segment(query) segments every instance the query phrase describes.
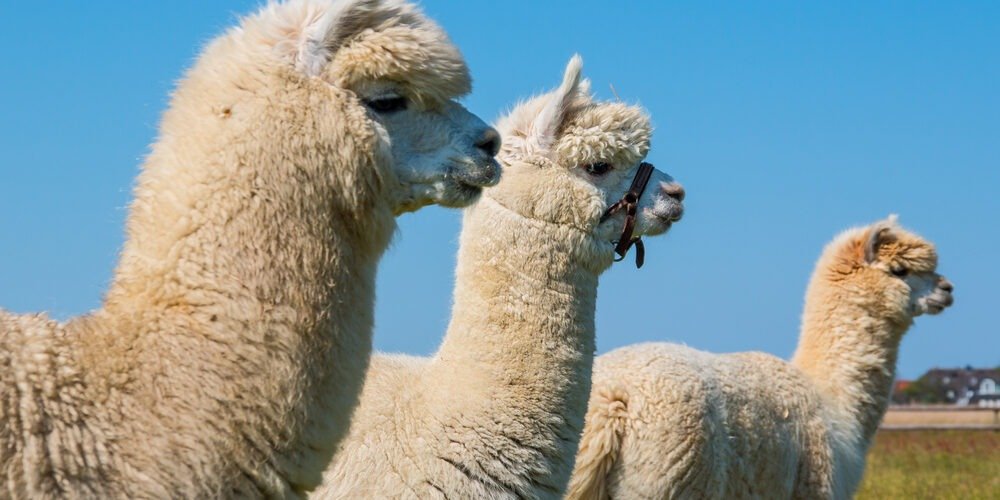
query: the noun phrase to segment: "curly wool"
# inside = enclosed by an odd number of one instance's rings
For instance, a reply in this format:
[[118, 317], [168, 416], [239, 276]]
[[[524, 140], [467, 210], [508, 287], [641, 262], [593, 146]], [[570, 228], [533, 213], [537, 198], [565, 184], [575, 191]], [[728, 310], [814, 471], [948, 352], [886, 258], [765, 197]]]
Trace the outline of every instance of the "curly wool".
[[[40, 315], [0, 315], [0, 497], [29, 498], [80, 497], [113, 498], [256, 496], [297, 497], [319, 484], [322, 471], [347, 428], [350, 410], [357, 401], [370, 350], [376, 264], [394, 232], [400, 187], [384, 137], [354, 93], [343, 86], [359, 78], [387, 77], [424, 89], [413, 96], [433, 100], [468, 91], [468, 73], [457, 52], [441, 31], [410, 5], [395, 1], [347, 0], [335, 4], [342, 17], [330, 16], [331, 1], [296, 0], [271, 4], [210, 44], [177, 88], [136, 187], [121, 260], [101, 309], [62, 324]], [[322, 31], [316, 44], [301, 32], [322, 18], [336, 26], [336, 41]], [[329, 74], [305, 75], [301, 72], [318, 64]]]

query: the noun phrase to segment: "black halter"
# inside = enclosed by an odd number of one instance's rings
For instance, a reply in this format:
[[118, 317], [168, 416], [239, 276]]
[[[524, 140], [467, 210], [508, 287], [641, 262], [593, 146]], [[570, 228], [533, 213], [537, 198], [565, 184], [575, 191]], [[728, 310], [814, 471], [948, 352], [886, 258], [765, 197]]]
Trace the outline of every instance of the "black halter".
[[614, 260], [617, 262], [623, 260], [632, 246], [636, 246], [636, 268], [641, 268], [644, 262], [644, 247], [641, 237], [632, 238], [635, 225], [638, 205], [642, 195], [651, 177], [654, 167], [651, 163], [642, 162], [629, 189], [621, 199], [607, 209], [600, 219], [602, 223], [621, 210], [625, 210], [625, 225], [614, 250], [619, 257]]

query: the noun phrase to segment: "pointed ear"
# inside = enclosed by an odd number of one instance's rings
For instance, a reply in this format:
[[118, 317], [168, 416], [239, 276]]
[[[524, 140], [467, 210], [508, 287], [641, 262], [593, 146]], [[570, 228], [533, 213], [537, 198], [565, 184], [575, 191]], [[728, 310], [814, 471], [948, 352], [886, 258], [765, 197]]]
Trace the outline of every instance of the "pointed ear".
[[896, 240], [896, 236], [893, 230], [896, 225], [896, 220], [895, 216], [891, 216], [887, 220], [874, 225], [870, 231], [865, 247], [864, 257], [867, 264], [870, 264], [876, 261], [878, 257], [878, 251], [881, 246]]
[[358, 34], [369, 25], [372, 15], [382, 7], [382, 0], [347, 0], [324, 5], [319, 12], [307, 12], [298, 42], [298, 49], [296, 55], [296, 68], [308, 75], [313, 76], [319, 75], [331, 59], [333, 54], [345, 41]]
[[[559, 88], [549, 94], [548, 101], [530, 125], [527, 136], [527, 144], [529, 152], [546, 151], [555, 141], [556, 135], [566, 116], [567, 111], [575, 100], [581, 93], [581, 83], [582, 59], [579, 55], [574, 55], [567, 65], [562, 83]], [[589, 89], [589, 82], [583, 86]]]

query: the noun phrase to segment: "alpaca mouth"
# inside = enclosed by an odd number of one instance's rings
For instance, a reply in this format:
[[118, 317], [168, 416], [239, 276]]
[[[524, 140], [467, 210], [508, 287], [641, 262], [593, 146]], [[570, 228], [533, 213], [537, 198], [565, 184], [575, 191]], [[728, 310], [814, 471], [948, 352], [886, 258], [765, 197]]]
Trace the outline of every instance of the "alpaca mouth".
[[496, 185], [500, 181], [501, 169], [499, 164], [493, 157], [485, 161], [479, 161], [471, 163], [467, 162], [463, 162], [452, 169], [448, 177], [454, 180], [456, 184], [479, 189]]
[[658, 207], [646, 210], [651, 215], [655, 225], [659, 231], [655, 230], [647, 232], [647, 234], [659, 234], [664, 233], [669, 230], [672, 226], [683, 218], [684, 212], [684, 208], [682, 204], [677, 202], [668, 204], [665, 208]]
[[438, 203], [444, 206], [455, 208], [462, 208], [470, 205], [478, 199], [482, 192], [483, 188], [493, 186], [499, 182], [501, 169], [499, 163], [492, 158], [487, 161], [477, 162], [461, 161], [452, 168], [444, 179], [441, 199]]
[[481, 186], [471, 184], [457, 178], [447, 178], [445, 182], [437, 203], [443, 206], [453, 208], [463, 208], [471, 205], [477, 200], [482, 193], [483, 189]]
[[929, 314], [938, 314], [953, 304], [954, 300], [953, 296], [950, 294], [934, 294], [925, 300], [926, 307]]
[[654, 210], [651, 211], [654, 216], [662, 221], [668, 226], [680, 221], [683, 217], [684, 213], [684, 209], [682, 205], [678, 204], [671, 204], [667, 210], [662, 212]]
[[654, 201], [653, 205], [646, 209], [646, 212], [656, 221], [668, 227], [673, 224], [678, 222], [682, 219], [685, 212], [684, 202], [683, 204], [684, 194], [683, 189], [679, 187], [676, 183], [665, 184], [661, 183], [661, 189]]
[[455, 189], [461, 198], [475, 198], [482, 194], [483, 187], [467, 183], [460, 180], [456, 180], [455, 185]]
[[464, 208], [470, 206], [478, 200], [484, 188], [461, 181], [451, 176], [439, 178], [429, 182], [410, 184], [407, 189], [407, 195], [397, 202], [393, 212], [398, 216], [403, 213], [412, 212], [426, 206], [434, 204], [450, 208]]

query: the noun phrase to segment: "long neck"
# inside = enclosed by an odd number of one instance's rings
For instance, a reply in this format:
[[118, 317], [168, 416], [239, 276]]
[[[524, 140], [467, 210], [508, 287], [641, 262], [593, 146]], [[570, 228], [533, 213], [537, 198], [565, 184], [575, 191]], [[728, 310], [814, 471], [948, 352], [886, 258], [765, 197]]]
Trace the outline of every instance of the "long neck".
[[569, 456], [574, 452], [588, 398], [595, 341], [594, 320], [598, 275], [611, 261], [595, 266], [584, 259], [579, 247], [586, 244], [585, 236], [578, 232], [559, 234], [567, 229], [523, 218], [486, 196], [465, 215], [458, 259], [452, 319], [442, 346], [429, 367], [433, 380], [448, 380], [449, 411], [461, 409], [462, 414], [500, 412], [525, 425], [506, 425], [503, 432], [514, 433], [525, 429], [526, 436], [513, 436], [518, 439], [548, 442], [557, 438], [574, 443]]
[[[319, 476], [302, 479], [298, 466], [321, 464], [324, 457], [302, 457], [311, 453], [328, 456], [347, 427], [348, 410], [357, 399], [370, 350], [376, 265], [396, 226], [389, 208], [363, 179], [375, 167], [362, 161], [363, 137], [357, 140], [347, 133], [341, 144], [309, 143], [304, 140], [322, 134], [305, 132], [276, 119], [255, 120], [256, 127], [270, 126], [271, 144], [247, 143], [243, 128], [186, 120], [184, 115], [168, 111], [162, 135], [140, 177], [128, 224], [128, 239], [111, 289], [98, 316], [110, 325], [106, 335], [91, 342], [86, 369], [96, 384], [127, 369], [131, 384], [122, 397], [134, 399], [118, 407], [156, 407], [179, 418], [133, 425], [137, 434], [157, 435], [148, 442], [168, 447], [148, 453], [174, 457], [178, 471], [165, 471], [164, 475], [192, 474], [185, 466], [226, 481], [245, 476], [264, 477], [269, 473], [244, 471], [271, 466], [292, 481], [315, 482]], [[195, 465], [213, 460], [237, 465], [221, 470]], [[142, 415], [122, 415], [130, 421], [142, 421]], [[357, 186], [346, 185], [355, 171]], [[338, 185], [335, 175], [343, 175], [345, 185]], [[184, 403], [167, 411], [172, 401]]]
[[886, 410], [895, 373], [899, 343], [909, 324], [887, 318], [870, 303], [871, 298], [859, 297], [859, 292], [837, 284], [817, 283], [822, 277], [815, 277], [807, 295], [799, 345], [791, 363], [809, 376], [823, 395], [829, 399], [861, 434], [866, 441], [872, 438]]

